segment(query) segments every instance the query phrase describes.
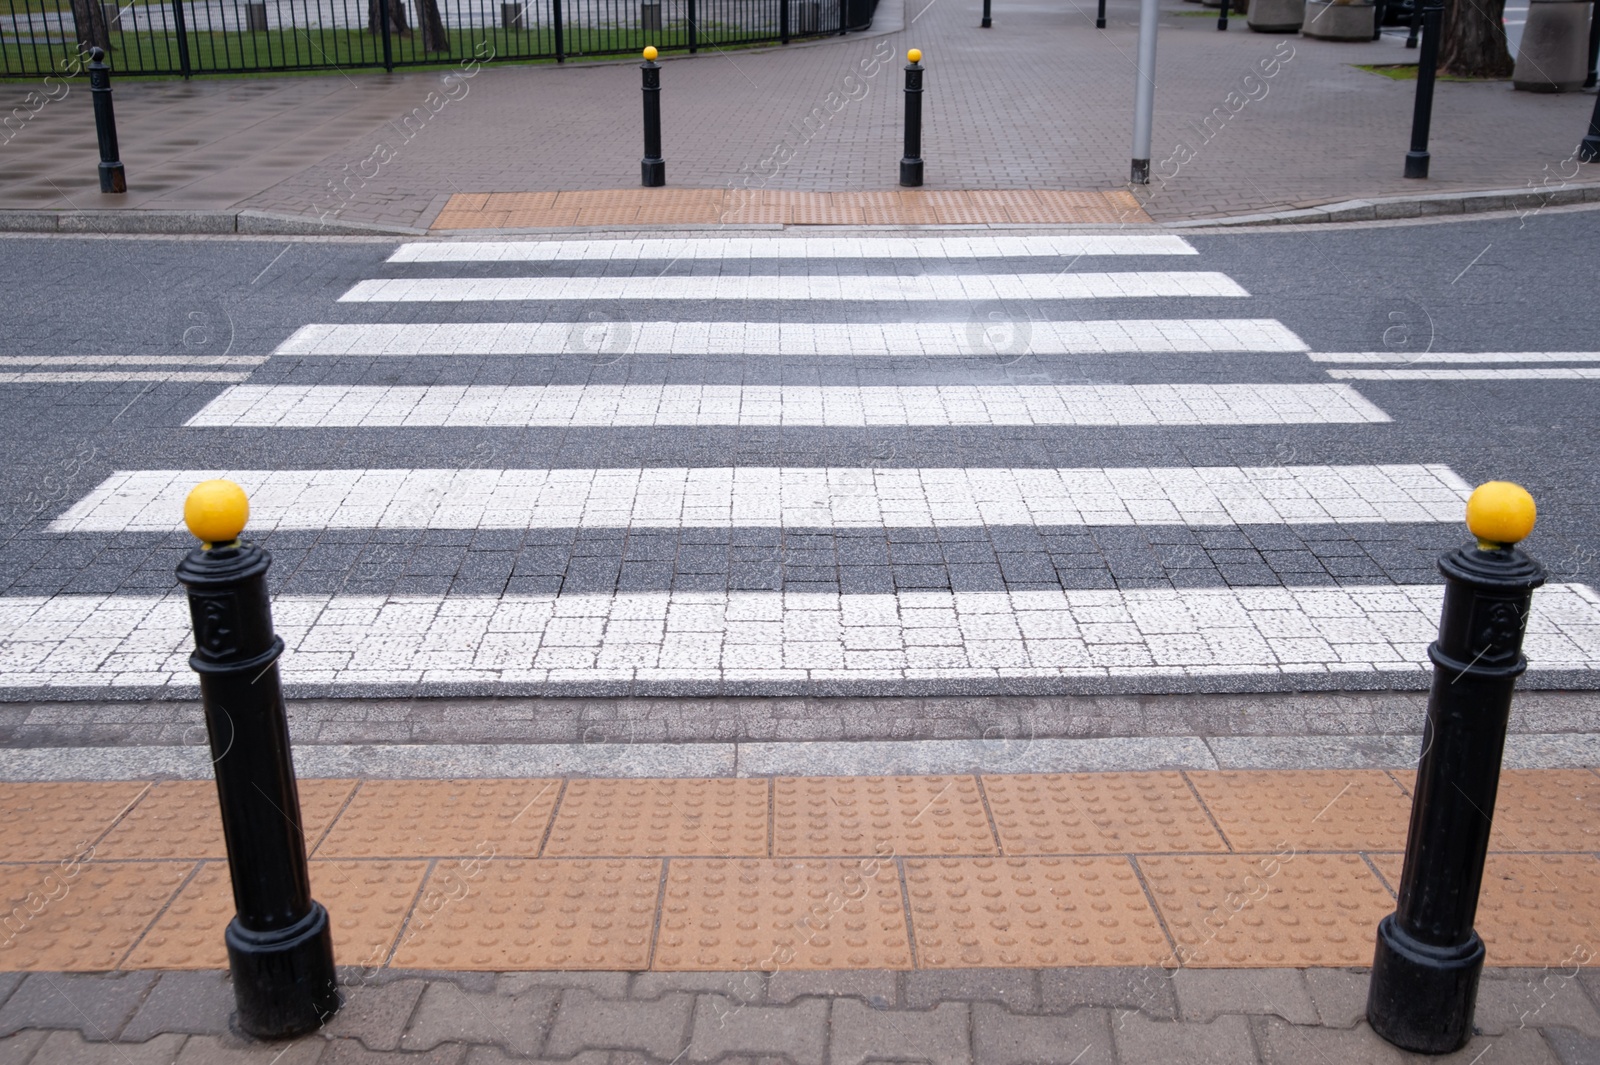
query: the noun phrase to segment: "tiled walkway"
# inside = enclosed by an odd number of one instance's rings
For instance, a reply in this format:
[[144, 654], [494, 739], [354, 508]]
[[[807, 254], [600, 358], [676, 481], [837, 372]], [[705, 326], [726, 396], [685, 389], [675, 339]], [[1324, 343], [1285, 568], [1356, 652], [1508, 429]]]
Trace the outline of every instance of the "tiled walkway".
[[[1184, 772], [1041, 776], [864, 777], [643, 780], [309, 780], [300, 789], [315, 894], [331, 911], [339, 963], [376, 969], [733, 971], [1151, 966], [1209, 968], [1369, 965], [1376, 922], [1393, 908], [1410, 801], [1407, 772]], [[211, 782], [0, 784], [6, 818], [0, 826], [0, 878], [11, 915], [0, 949], [0, 970], [223, 969], [223, 928], [233, 909]], [[1477, 925], [1494, 966], [1567, 965], [1600, 919], [1600, 779], [1590, 769], [1505, 772]]]

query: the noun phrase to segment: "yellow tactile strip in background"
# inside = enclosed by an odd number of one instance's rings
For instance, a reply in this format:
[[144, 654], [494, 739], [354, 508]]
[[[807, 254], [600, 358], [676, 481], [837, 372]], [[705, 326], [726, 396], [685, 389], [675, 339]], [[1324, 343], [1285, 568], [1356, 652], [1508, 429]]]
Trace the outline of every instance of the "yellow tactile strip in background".
[[[314, 894], [331, 912], [337, 955], [342, 964], [449, 970], [1032, 967], [1065, 965], [1338, 966], [1367, 964], [1376, 922], [1393, 908], [1409, 807], [1410, 774], [1383, 772], [1153, 772], [1138, 773], [672, 780], [301, 781]], [[0, 892], [6, 911], [0, 970], [222, 967], [222, 932], [233, 906], [210, 782], [0, 784]], [[1568, 965], [1600, 919], [1600, 775], [1586, 769], [1503, 773], [1477, 926], [1496, 965]]]
[[642, 188], [504, 193], [459, 193], [452, 195], [431, 226], [434, 231], [621, 225], [726, 224], [859, 225], [1151, 223], [1135, 196], [1124, 190], [880, 190], [832, 193], [773, 190]]

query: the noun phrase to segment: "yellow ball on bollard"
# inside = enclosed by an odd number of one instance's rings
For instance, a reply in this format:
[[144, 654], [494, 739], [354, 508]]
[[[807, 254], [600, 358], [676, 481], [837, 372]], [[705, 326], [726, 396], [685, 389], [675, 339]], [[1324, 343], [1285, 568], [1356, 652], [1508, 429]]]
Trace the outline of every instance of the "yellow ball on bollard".
[[1466, 509], [1466, 523], [1482, 549], [1489, 550], [1516, 544], [1527, 537], [1534, 527], [1536, 519], [1536, 505], [1532, 495], [1519, 485], [1502, 481], [1491, 481], [1479, 486], [1470, 496]]
[[202, 482], [194, 487], [186, 498], [184, 506], [184, 520], [190, 532], [204, 543], [207, 548], [215, 545], [233, 543], [244, 529], [249, 517], [249, 501], [243, 489], [234, 482], [224, 479], [215, 479]]
[[912, 48], [907, 53], [907, 58], [909, 62], [914, 64], [920, 62], [923, 54], [920, 49]]
[[659, 54], [657, 49], [653, 46], [648, 46], [643, 49], [643, 58], [647, 61], [655, 61]]

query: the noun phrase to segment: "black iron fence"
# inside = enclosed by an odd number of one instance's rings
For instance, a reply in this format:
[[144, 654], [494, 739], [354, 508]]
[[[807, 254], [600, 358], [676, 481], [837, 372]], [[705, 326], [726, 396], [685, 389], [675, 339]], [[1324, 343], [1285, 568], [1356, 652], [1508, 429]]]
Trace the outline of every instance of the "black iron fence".
[[112, 0], [0, 0], [0, 77], [72, 75], [81, 71], [88, 47], [105, 47], [116, 74], [180, 75], [461, 64], [499, 60], [563, 60], [569, 57], [627, 55], [652, 44], [662, 51], [694, 51], [838, 34], [868, 27], [877, 0], [138, 0], [120, 5]]

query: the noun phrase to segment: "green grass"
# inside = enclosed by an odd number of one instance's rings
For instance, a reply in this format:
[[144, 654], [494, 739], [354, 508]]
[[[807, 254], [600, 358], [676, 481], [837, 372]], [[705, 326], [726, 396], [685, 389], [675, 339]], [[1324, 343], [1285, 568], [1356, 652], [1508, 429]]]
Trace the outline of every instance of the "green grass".
[[[1416, 81], [1420, 67], [1416, 64], [1355, 64], [1357, 69], [1399, 81]], [[1485, 82], [1510, 80], [1503, 78], [1473, 78], [1439, 74], [1436, 80], [1455, 82]]]

